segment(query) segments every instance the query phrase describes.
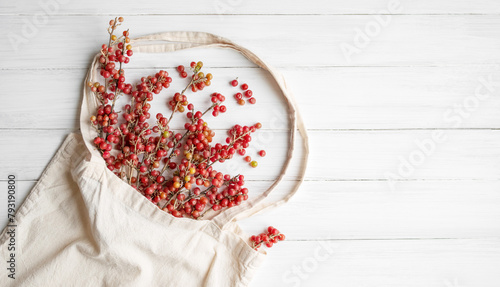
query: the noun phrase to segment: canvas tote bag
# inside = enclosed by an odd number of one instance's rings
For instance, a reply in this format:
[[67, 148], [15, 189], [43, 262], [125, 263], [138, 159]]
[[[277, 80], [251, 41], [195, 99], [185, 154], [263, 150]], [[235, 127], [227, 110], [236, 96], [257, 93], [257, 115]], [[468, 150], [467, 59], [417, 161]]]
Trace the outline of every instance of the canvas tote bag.
[[[7, 249], [10, 239], [8, 226], [0, 235], [0, 252], [4, 267], [0, 268], [0, 286], [239, 286], [247, 286], [265, 257], [265, 252], [253, 250], [248, 244], [248, 238], [238, 227], [236, 221], [284, 203], [295, 193], [304, 177], [308, 152], [308, 141], [305, 128], [295, 106], [294, 101], [282, 77], [250, 51], [223, 38], [211, 34], [199, 32], [169, 32], [137, 38], [133, 41], [135, 53], [162, 53], [197, 47], [212, 47], [234, 49], [269, 73], [277, 83], [288, 109], [291, 124], [287, 159], [278, 178], [270, 188], [258, 196], [250, 195], [250, 199], [239, 206], [224, 210], [209, 220], [194, 220], [186, 218], [176, 218], [160, 209], [108, 170], [104, 161], [91, 142], [96, 135], [88, 120], [95, 111], [98, 104], [85, 84], [81, 109], [80, 128], [82, 133], [71, 133], [65, 140], [16, 214], [15, 279], [7, 277], [12, 272], [5, 267], [11, 252]], [[269, 200], [269, 194], [284, 176], [294, 153], [296, 130], [300, 131], [302, 142], [301, 166], [297, 183], [288, 193], [275, 200]], [[94, 59], [84, 82], [97, 81], [98, 54]]]

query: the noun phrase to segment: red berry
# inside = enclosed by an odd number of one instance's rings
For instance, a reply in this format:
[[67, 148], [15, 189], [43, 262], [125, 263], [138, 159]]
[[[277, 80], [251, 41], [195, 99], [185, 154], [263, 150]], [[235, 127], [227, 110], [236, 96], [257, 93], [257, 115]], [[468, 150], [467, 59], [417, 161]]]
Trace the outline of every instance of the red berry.
[[251, 104], [255, 104], [256, 103], [256, 99], [252, 97], [253, 98], [251, 98], [247, 101]]
[[264, 150], [260, 150], [262, 151], [259, 151], [259, 155], [262, 157], [263, 157], [267, 154], [266, 153]]
[[224, 102], [225, 101], [225, 97], [221, 94], [218, 93], [217, 95], [217, 99], [218, 98], [220, 102]]
[[245, 96], [249, 98], [251, 98], [253, 94], [254, 93], [250, 90], [246, 90], [245, 92]]
[[244, 156], [244, 160], [247, 162], [251, 162], [251, 157], [250, 156], [246, 156], [245, 158]]
[[238, 81], [237, 80], [233, 80], [232, 82], [231, 80], [231, 84], [234, 88], [235, 87], [238, 85]]
[[241, 85], [241, 89], [246, 90], [248, 89], [248, 84], [245, 83]]
[[243, 97], [244, 96], [240, 93], [236, 93], [234, 96], [236, 100], [241, 100]]
[[184, 67], [183, 65], [179, 65], [177, 68], [178, 72], [183, 72], [185, 68]]

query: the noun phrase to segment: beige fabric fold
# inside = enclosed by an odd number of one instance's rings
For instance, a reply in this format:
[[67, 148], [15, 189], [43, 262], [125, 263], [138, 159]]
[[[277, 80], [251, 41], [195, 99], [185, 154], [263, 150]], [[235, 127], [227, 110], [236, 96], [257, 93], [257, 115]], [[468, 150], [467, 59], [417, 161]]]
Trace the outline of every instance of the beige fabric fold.
[[[81, 133], [69, 134], [16, 214], [16, 279], [8, 279], [9, 270], [0, 267], [0, 286], [247, 286], [258, 267], [264, 259], [266, 253], [254, 251], [234, 221], [286, 202], [297, 190], [298, 184], [277, 202], [266, 202], [266, 197], [284, 176], [294, 153], [296, 129], [302, 134], [304, 153], [298, 183], [302, 181], [305, 171], [308, 149], [306, 132], [283, 78], [251, 52], [227, 40], [211, 34], [196, 32], [171, 32], [138, 38], [134, 42], [135, 52], [165, 52], [196, 47], [217, 47], [235, 49], [268, 72], [275, 78], [287, 103], [291, 118], [290, 144], [287, 161], [278, 179], [267, 191], [244, 204], [224, 211], [209, 220], [195, 220], [184, 218], [176, 218], [161, 210], [108, 170], [104, 161], [90, 141], [96, 136], [89, 123], [89, 116], [95, 111], [97, 103], [90, 94], [85, 84], [81, 112]], [[7, 248], [9, 237], [7, 227], [0, 235], [0, 253], [5, 260], [11, 253]], [[97, 71], [97, 56], [90, 68], [85, 82], [93, 81]], [[165, 42], [148, 45], [148, 41]]]
[[[15, 279], [7, 278], [9, 271], [5, 268], [0, 268], [0, 286], [247, 286], [256, 269], [266, 255], [255, 251], [231, 229], [221, 230], [211, 222], [172, 217], [152, 204], [136, 191], [130, 191], [128, 185], [115, 176], [102, 164], [88, 160], [89, 153], [80, 134], [70, 134], [42, 175], [39, 181], [16, 214], [17, 223], [16, 254], [16, 270]], [[2, 258], [8, 258], [10, 253], [7, 249], [8, 235], [5, 229], [0, 237], [0, 253]]]

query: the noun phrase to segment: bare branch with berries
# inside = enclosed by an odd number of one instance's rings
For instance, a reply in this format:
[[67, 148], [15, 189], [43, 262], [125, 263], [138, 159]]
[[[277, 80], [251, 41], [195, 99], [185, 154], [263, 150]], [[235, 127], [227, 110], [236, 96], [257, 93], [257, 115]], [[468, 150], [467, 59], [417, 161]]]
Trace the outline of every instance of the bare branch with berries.
[[[167, 102], [171, 113], [166, 116], [158, 112], [154, 125], [149, 122], [152, 98], [169, 88], [173, 80], [165, 70], [161, 70], [153, 75], [142, 77], [137, 84], [127, 83], [124, 67], [133, 55], [128, 30], [122, 32], [120, 36], [116, 35], [117, 27], [122, 24], [123, 18], [119, 17], [109, 22], [108, 32], [110, 36], [108, 44], [102, 45], [99, 60], [99, 68], [103, 83], [89, 83], [89, 88], [100, 103], [95, 113], [90, 120], [98, 135], [93, 140], [95, 147], [99, 150], [109, 169], [160, 208], [176, 217], [201, 218], [209, 212], [215, 212], [236, 206], [247, 200], [249, 196], [243, 175], [232, 176], [218, 171], [214, 168], [214, 163], [222, 163], [236, 156], [244, 156], [250, 144], [254, 132], [262, 127], [260, 123], [250, 126], [235, 125], [229, 130], [225, 143], [214, 143], [215, 132], [210, 128], [204, 118], [208, 113], [215, 117], [226, 113], [225, 96], [220, 93], [213, 93], [209, 95], [212, 104], [204, 110], [196, 110], [193, 104], [189, 102], [189, 93], [201, 92], [206, 87], [212, 84], [213, 74], [201, 72], [204, 64], [200, 61], [191, 63], [188, 68], [181, 65], [176, 68], [181, 78], [190, 78], [185, 88], [181, 92], [175, 93]], [[172, 131], [170, 127], [175, 115], [185, 113], [184, 131]], [[120, 111], [115, 110], [115, 104], [122, 98], [128, 98], [130, 102]], [[245, 84], [245, 96], [252, 99], [252, 93]], [[251, 161], [250, 166], [257, 167], [257, 161]], [[265, 152], [261, 150], [260, 155], [264, 156]]]
[[276, 244], [277, 242], [285, 240], [285, 235], [281, 233], [275, 228], [271, 226], [269, 226], [267, 230], [267, 232], [262, 233], [258, 235], [254, 235], [250, 237], [250, 241], [252, 242], [252, 249], [253, 247], [256, 251], [257, 250], [263, 245], [264, 245], [269, 248], [273, 246], [273, 244]]

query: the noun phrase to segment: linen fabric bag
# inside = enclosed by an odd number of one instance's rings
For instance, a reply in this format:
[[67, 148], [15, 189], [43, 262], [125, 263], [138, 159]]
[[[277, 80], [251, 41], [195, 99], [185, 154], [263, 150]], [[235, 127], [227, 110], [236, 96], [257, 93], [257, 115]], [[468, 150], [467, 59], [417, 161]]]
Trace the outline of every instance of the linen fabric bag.
[[[38, 182], [16, 213], [16, 266], [15, 279], [9, 278], [10, 271], [6, 268], [0, 268], [0, 286], [244, 286], [248, 285], [256, 270], [264, 260], [265, 253], [251, 248], [236, 221], [261, 211], [284, 203], [295, 193], [304, 176], [308, 151], [306, 131], [282, 77], [251, 52], [225, 39], [211, 34], [198, 32], [168, 32], [134, 39], [134, 53], [162, 53], [197, 47], [216, 47], [236, 50], [268, 72], [277, 82], [288, 109], [291, 123], [288, 157], [279, 177], [267, 191], [246, 201], [239, 206], [224, 210], [209, 220], [194, 220], [186, 218], [176, 218], [160, 209], [110, 171], [99, 153], [90, 142], [96, 136], [88, 118], [95, 112], [98, 103], [85, 84], [80, 119], [81, 133], [73, 133], [68, 136], [42, 174]], [[294, 146], [297, 128], [301, 134], [303, 143], [301, 167], [298, 183], [290, 192], [271, 202], [267, 196], [284, 176], [294, 151]], [[11, 253], [8, 249], [9, 237], [7, 226], [0, 235], [0, 253], [6, 267]], [[85, 83], [94, 81], [98, 70], [98, 54], [90, 67]]]

